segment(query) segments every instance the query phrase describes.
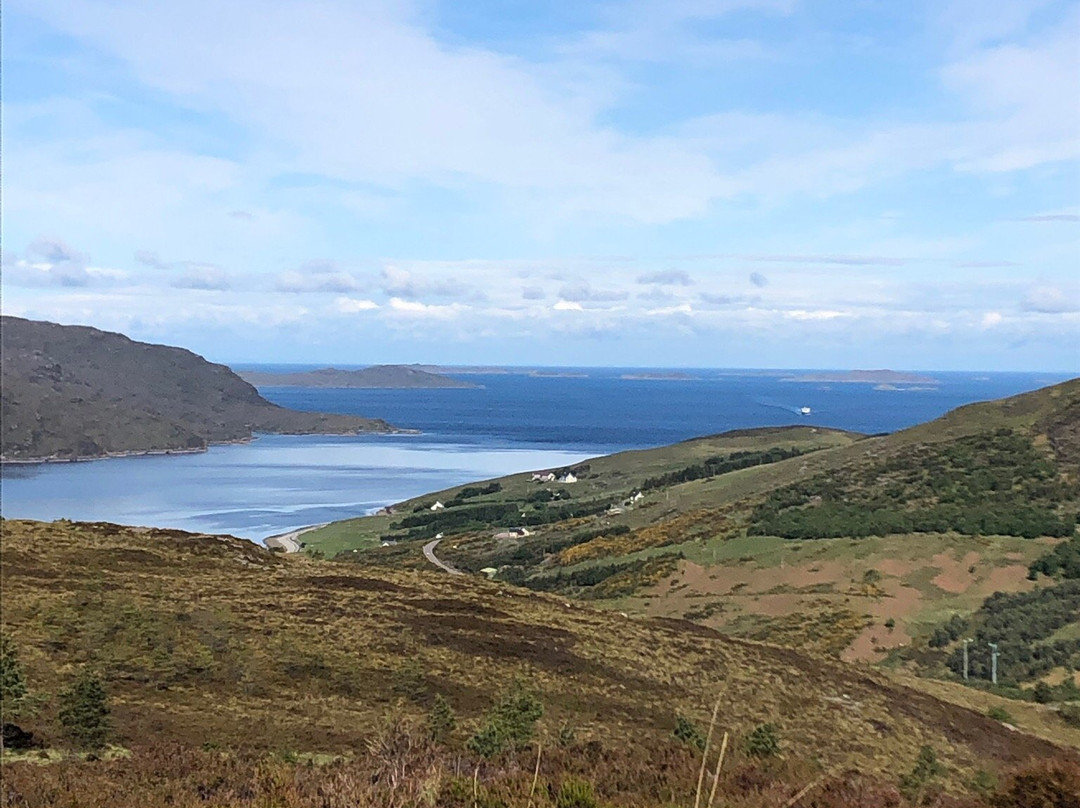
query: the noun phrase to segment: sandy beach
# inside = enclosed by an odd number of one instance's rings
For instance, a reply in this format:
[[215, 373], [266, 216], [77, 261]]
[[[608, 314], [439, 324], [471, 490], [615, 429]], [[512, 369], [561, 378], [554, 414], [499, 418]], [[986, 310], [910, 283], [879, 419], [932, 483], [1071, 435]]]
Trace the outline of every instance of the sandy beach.
[[301, 528], [290, 532], [289, 532], [265, 538], [263, 544], [269, 549], [280, 549], [287, 553], [295, 553], [301, 551], [301, 544], [299, 537], [308, 532], [324, 527], [326, 523]]

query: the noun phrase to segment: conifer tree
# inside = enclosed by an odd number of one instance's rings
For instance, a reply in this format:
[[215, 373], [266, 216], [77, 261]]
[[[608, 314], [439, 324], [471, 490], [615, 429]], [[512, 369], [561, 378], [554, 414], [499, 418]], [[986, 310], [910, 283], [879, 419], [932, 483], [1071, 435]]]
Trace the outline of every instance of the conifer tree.
[[428, 717], [427, 726], [431, 739], [437, 743], [445, 743], [456, 726], [456, 720], [450, 705], [440, 693], [436, 698], [432, 709]]
[[62, 693], [60, 699], [61, 703], [60, 720], [70, 738], [80, 746], [92, 750], [100, 749], [105, 743], [111, 729], [109, 714], [108, 698], [100, 678], [90, 670], [84, 670], [77, 681], [67, 690]]
[[[0, 634], [0, 726], [7, 724], [21, 713], [28, 693], [24, 675], [14, 644], [8, 636]], [[3, 749], [3, 740], [0, 734], [0, 749]]]

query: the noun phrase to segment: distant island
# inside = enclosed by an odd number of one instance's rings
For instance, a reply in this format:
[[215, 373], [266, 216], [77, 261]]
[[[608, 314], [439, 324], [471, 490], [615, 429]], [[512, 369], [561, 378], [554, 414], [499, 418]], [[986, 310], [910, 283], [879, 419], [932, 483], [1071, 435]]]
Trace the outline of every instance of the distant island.
[[399, 365], [377, 365], [357, 370], [346, 370], [329, 367], [311, 371], [287, 373], [271, 373], [256, 371], [239, 371], [238, 376], [256, 387], [277, 386], [317, 388], [388, 389], [479, 388], [476, 384], [459, 380], [415, 366]]
[[123, 455], [204, 451], [211, 443], [246, 442], [257, 432], [285, 434], [344, 434], [401, 432], [384, 421], [347, 415], [300, 412], [282, 408], [264, 399], [255, 389], [225, 366], [212, 363], [185, 349], [133, 341], [125, 336], [88, 327], [63, 325], [6, 316], [0, 319], [3, 358], [0, 400], [0, 419], [3, 423], [0, 462], [29, 462], [86, 459]]
[[698, 377], [682, 372], [659, 372], [655, 373], [646, 373], [624, 374], [619, 378], [625, 380], [645, 380], [668, 381], [695, 380]]
[[811, 373], [786, 378], [782, 381], [828, 383], [862, 383], [878, 385], [916, 384], [921, 385], [936, 385], [940, 383], [937, 379], [919, 374], [900, 372], [889, 370], [853, 370], [847, 371]]

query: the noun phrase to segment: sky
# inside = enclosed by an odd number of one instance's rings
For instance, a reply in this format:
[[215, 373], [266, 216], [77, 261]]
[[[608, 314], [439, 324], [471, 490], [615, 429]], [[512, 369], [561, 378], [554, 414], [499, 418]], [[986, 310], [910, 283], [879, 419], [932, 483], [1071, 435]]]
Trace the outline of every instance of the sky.
[[3, 23], [3, 312], [119, 331], [133, 338], [184, 346], [218, 362], [387, 363], [1080, 371], [1080, 3], [1075, 0], [581, 0], [235, 0], [137, 1], [5, 0]]

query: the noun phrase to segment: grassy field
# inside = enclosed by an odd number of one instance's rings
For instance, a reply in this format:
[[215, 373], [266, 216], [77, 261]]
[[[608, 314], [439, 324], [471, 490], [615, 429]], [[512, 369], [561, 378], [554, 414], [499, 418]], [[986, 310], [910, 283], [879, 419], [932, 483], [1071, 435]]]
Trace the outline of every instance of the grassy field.
[[845, 660], [880, 661], [888, 651], [925, 637], [934, 627], [955, 614], [972, 612], [995, 591], [1026, 591], [1038, 585], [1026, 579], [1028, 564], [1048, 549], [1048, 541], [1032, 541], [1018, 538], [915, 534], [902, 536], [794, 541], [770, 537], [746, 536], [675, 545], [685, 558], [674, 575], [658, 584], [604, 606], [652, 615], [688, 617], [723, 631], [795, 646], [821, 649], [821, 644], [799, 636], [801, 621], [786, 625], [787, 616], [820, 613], [851, 616], [844, 624], [846, 642], [840, 644], [839, 628], [825, 639]]

